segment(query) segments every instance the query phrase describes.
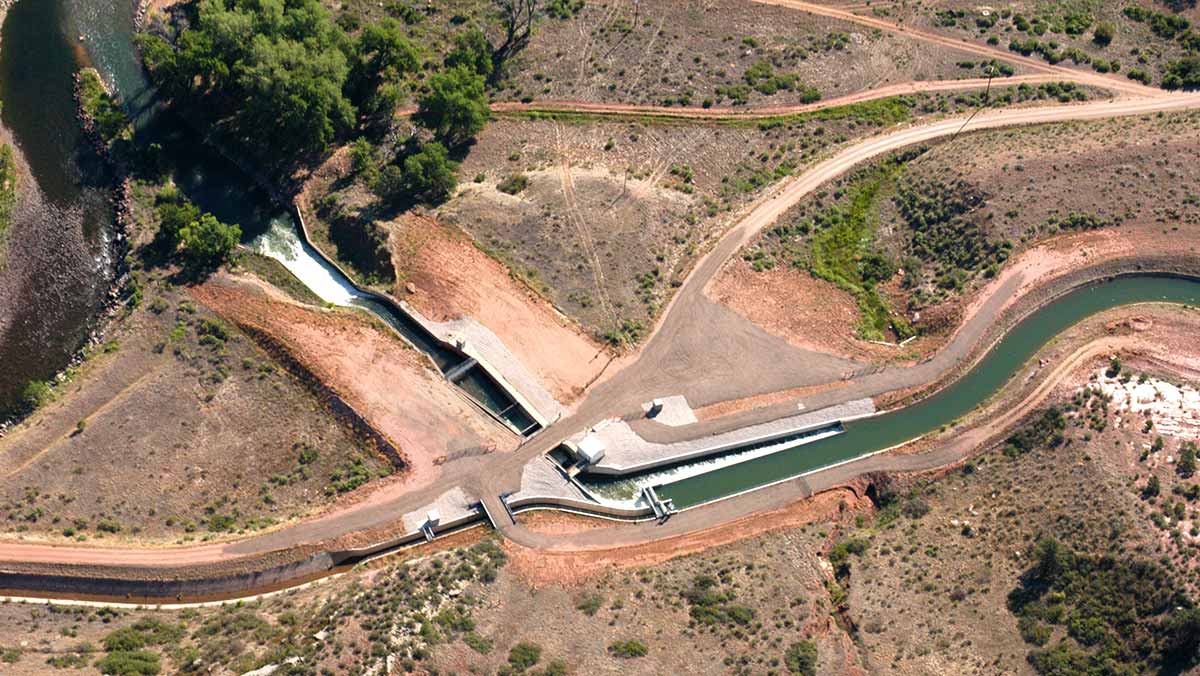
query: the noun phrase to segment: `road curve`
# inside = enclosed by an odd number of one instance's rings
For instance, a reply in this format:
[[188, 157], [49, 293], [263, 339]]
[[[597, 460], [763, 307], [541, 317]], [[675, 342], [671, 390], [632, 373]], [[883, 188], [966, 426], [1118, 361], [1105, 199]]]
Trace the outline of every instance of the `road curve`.
[[[699, 300], [708, 284], [726, 261], [763, 229], [772, 224], [790, 208], [822, 185], [864, 162], [905, 147], [954, 135], [963, 129], [967, 118], [961, 116], [925, 124], [917, 125], [864, 140], [813, 166], [777, 190], [758, 199], [749, 212], [728, 231], [713, 249], [698, 262], [667, 306], [645, 350], [651, 350], [656, 334], [688, 314], [687, 307]], [[1070, 105], [1021, 109], [987, 110], [975, 116], [964, 130], [973, 131], [1010, 126], [1072, 121], [1081, 121], [1182, 110], [1200, 107], [1200, 93], [1174, 94], [1157, 91], [1154, 97], [1127, 99]]]
[[[358, 531], [387, 526], [404, 513], [418, 508], [451, 487], [462, 484], [489, 501], [501, 490], [512, 488], [523, 464], [557, 444], [559, 440], [612, 412], [614, 403], [638, 400], [645, 392], [621, 392], [619, 387], [612, 387], [602, 396], [589, 395], [574, 415], [552, 426], [516, 452], [492, 457], [477, 473], [445, 478], [420, 491], [392, 496], [374, 496], [360, 504], [269, 533], [227, 543], [165, 548], [108, 548], [92, 546], [62, 546], [12, 542], [0, 543], [1, 561], [29, 564], [106, 565], [120, 567], [134, 574], [140, 569], [176, 567], [231, 561], [304, 544], [321, 542]], [[755, 235], [816, 188], [865, 161], [904, 147], [957, 134], [967, 118], [957, 117], [891, 132], [856, 143], [798, 176], [756, 201], [745, 215], [695, 267], [664, 312], [640, 359], [653, 359], [654, 352], [669, 349], [671, 329], [680, 327], [690, 305], [697, 302], [724, 262]], [[969, 127], [973, 130], [1009, 126], [1136, 115], [1200, 107], [1200, 94], [1167, 94], [1156, 90], [1153, 97], [1026, 109], [987, 111], [976, 116]], [[752, 494], [738, 504], [754, 506], [772, 498], [774, 491], [757, 496]], [[524, 537], [522, 528], [508, 531], [515, 537]], [[627, 369], [610, 381], [619, 385]], [[646, 537], [657, 537], [658, 532], [647, 532]]]

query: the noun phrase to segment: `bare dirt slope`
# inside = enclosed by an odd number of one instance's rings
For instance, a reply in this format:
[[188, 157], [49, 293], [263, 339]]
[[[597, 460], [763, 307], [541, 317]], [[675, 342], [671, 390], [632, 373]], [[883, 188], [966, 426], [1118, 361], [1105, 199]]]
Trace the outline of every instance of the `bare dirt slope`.
[[469, 317], [481, 323], [495, 333], [520, 361], [534, 372], [560, 402], [569, 404], [600, 374], [611, 358], [604, 347], [586, 337], [577, 326], [508, 272], [502, 264], [482, 251], [461, 231], [444, 225], [429, 217], [407, 214], [389, 227], [392, 261], [397, 271], [396, 295], [410, 303], [427, 318], [440, 322]]
[[388, 461], [371, 453], [297, 380], [246, 336], [180, 291], [158, 293], [155, 285], [142, 306], [121, 322], [115, 336], [58, 389], [58, 398], [0, 439], [0, 510], [5, 514], [4, 535], [24, 538], [81, 539], [164, 542], [244, 534], [321, 511], [339, 495], [334, 475], [348, 475], [353, 465], [363, 483], [392, 471]]
[[401, 477], [407, 487], [418, 488], [440, 475], [446, 462], [514, 448], [516, 438], [478, 410], [428, 364], [423, 356], [366, 318], [339, 311], [314, 310], [268, 295], [258, 287], [222, 276], [192, 290], [192, 294], [233, 321], [262, 330], [283, 344], [293, 356], [354, 406], [373, 426], [395, 442], [408, 458], [412, 470]]

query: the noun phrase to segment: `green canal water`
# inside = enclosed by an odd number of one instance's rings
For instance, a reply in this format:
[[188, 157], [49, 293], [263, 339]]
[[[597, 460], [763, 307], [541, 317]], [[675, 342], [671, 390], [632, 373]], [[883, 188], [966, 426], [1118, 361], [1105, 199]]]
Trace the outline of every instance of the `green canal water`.
[[1113, 307], [1142, 302], [1165, 302], [1200, 305], [1200, 282], [1176, 277], [1154, 276], [1132, 276], [1119, 278], [1071, 292], [1043, 307], [1019, 323], [966, 375], [938, 393], [914, 405], [880, 416], [848, 423], [844, 434], [656, 487], [660, 498], [673, 500], [677, 508], [684, 509], [797, 476], [894, 446], [934, 430], [959, 418], [989, 398], [1049, 340], [1090, 315]]

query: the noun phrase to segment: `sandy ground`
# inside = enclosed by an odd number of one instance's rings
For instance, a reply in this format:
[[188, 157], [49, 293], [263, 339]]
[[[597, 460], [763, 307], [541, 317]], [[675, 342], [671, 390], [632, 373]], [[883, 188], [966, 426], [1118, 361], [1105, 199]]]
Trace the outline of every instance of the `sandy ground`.
[[1132, 226], [1119, 230], [1102, 230], [1059, 236], [1035, 246], [1004, 267], [1000, 274], [979, 292], [974, 300], [967, 304], [963, 321], [967, 321], [977, 313], [984, 302], [1010, 279], [1020, 276], [1021, 284], [1016, 294], [1009, 297], [1003, 309], [1007, 308], [1023, 295], [1054, 278], [1080, 267], [1137, 253], [1146, 254], [1156, 250], [1149, 247], [1164, 244], [1156, 235], [1161, 228]]
[[391, 229], [392, 255], [398, 278], [395, 294], [409, 302], [428, 318], [441, 322], [471, 316], [495, 333], [523, 364], [532, 370], [560, 403], [568, 404], [577, 399], [587, 385], [598, 376], [610, 359], [609, 351], [583, 335], [577, 326], [520, 282], [514, 279], [503, 265], [480, 250], [466, 234], [427, 217], [407, 213]]
[[506, 540], [504, 547], [511, 558], [512, 569], [534, 588], [552, 584], [573, 584], [601, 574], [612, 568], [621, 569], [649, 566], [671, 559], [766, 533], [831, 519], [844, 512], [871, 509], [870, 499], [857, 497], [853, 490], [843, 489], [829, 491], [815, 496], [810, 500], [797, 501], [783, 508], [747, 517], [695, 532], [645, 543], [614, 548], [572, 550], [534, 550]]
[[744, 411], [789, 401], [794, 401], [811, 395], [836, 389], [844, 385], [844, 382], [830, 382], [822, 385], [792, 388], [768, 394], [745, 397], [737, 399], [723, 401], [696, 409], [694, 413], [699, 421], [707, 421]]
[[284, 343], [302, 363], [347, 400], [380, 431], [397, 443], [412, 465], [404, 483], [413, 488], [426, 485], [441, 474], [439, 465], [454, 457], [514, 449], [516, 439], [478, 411], [448, 383], [425, 364], [421, 355], [366, 321], [340, 312], [317, 311], [267, 296], [255, 287], [223, 275], [191, 291], [195, 297], [233, 321], [265, 331]]

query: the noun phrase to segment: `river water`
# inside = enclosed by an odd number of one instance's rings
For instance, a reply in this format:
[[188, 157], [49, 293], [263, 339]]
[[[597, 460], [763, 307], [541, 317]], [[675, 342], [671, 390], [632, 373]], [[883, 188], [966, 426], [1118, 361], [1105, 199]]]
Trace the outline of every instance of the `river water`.
[[0, 33], [0, 99], [3, 103], [2, 122], [25, 164], [20, 177], [18, 206], [0, 257], [0, 413], [11, 407], [27, 380], [46, 380], [63, 367], [88, 336], [114, 276], [109, 244], [113, 235], [113, 214], [108, 198], [112, 178], [84, 141], [75, 122], [72, 75], [87, 60], [74, 32], [78, 3], [67, 0], [20, 0], [8, 12]]
[[3, 124], [29, 168], [20, 185], [20, 202], [0, 260], [0, 416], [16, 404], [20, 391], [29, 380], [45, 380], [63, 368], [93, 328], [115, 274], [111, 256], [114, 216], [109, 197], [113, 178], [82, 137], [75, 115], [72, 76], [82, 66], [95, 66], [136, 122], [139, 143], [162, 143], [177, 185], [199, 206], [226, 221], [241, 224], [248, 240], [258, 236], [279, 220], [291, 225], [290, 216], [230, 163], [206, 145], [178, 119], [155, 108], [154, 92], [145, 79], [133, 44], [135, 0], [18, 0], [8, 12], [0, 33], [0, 96]]

